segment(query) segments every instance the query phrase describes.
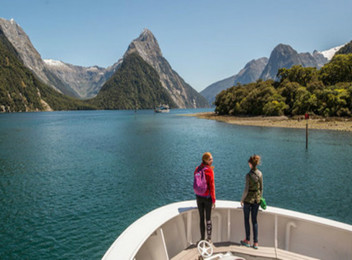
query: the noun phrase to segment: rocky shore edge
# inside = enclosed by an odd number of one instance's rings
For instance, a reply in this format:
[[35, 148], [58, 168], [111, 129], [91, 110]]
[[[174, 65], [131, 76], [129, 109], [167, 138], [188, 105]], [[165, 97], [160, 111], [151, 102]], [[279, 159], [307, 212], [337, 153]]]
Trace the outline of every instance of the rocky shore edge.
[[[222, 115], [218, 115], [213, 112], [202, 112], [204, 113], [186, 114], [182, 116], [191, 116], [203, 119], [214, 120], [231, 124], [250, 126], [273, 127], [306, 129], [306, 123], [307, 123], [303, 116], [297, 116], [292, 118], [284, 116], [265, 116], [245, 117]], [[315, 117], [311, 117], [308, 121], [308, 129], [315, 129], [326, 130], [343, 131], [352, 132], [352, 118], [339, 118], [335, 117], [331, 118]]]

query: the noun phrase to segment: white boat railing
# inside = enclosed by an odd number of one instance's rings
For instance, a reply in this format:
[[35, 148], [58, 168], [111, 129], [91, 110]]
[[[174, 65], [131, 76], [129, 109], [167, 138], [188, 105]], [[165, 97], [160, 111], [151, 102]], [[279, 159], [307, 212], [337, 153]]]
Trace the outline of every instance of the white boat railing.
[[[103, 256], [103, 260], [114, 259], [147, 260], [170, 259], [200, 239], [199, 226], [199, 218], [195, 200], [170, 204], [157, 209], [140, 218], [128, 227], [117, 239]], [[322, 259], [352, 259], [352, 226], [347, 224], [323, 218], [297, 212], [268, 206], [266, 210], [259, 212], [258, 217], [260, 246], [271, 247], [311, 257]], [[216, 209], [212, 213], [213, 230], [212, 237], [212, 242], [239, 242], [244, 236], [243, 212], [239, 202], [218, 200]]]

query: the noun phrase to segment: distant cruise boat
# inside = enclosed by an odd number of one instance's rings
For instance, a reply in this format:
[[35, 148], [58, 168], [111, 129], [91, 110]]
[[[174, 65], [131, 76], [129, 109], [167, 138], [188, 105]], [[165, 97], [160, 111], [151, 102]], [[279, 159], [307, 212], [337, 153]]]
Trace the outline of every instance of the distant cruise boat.
[[169, 105], [165, 104], [160, 104], [159, 106], [155, 108], [155, 112], [158, 113], [167, 113], [171, 110], [169, 110]]
[[254, 259], [281, 260], [311, 260], [352, 259], [351, 245], [352, 241], [352, 226], [339, 222], [294, 211], [268, 206], [265, 211], [260, 210], [258, 215], [259, 229], [259, 250], [239, 245], [240, 240], [244, 238], [243, 210], [239, 202], [218, 200], [212, 214], [213, 228], [212, 240], [214, 245], [210, 248], [195, 246], [200, 237], [199, 228], [199, 218], [196, 200], [173, 203], [151, 211], [130, 225], [117, 239], [101, 259], [106, 260], [122, 259], [127, 260], [192, 260], [196, 259], [213, 260], [218, 259], [225, 260], [250, 260]]

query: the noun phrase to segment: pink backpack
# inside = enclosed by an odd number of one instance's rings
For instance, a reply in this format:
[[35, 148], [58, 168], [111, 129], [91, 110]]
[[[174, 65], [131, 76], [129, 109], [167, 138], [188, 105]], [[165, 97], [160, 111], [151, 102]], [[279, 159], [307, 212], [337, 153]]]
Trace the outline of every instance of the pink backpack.
[[204, 195], [208, 189], [208, 187], [205, 173], [204, 171], [206, 167], [204, 167], [198, 166], [197, 171], [194, 175], [194, 179], [193, 188], [196, 195]]

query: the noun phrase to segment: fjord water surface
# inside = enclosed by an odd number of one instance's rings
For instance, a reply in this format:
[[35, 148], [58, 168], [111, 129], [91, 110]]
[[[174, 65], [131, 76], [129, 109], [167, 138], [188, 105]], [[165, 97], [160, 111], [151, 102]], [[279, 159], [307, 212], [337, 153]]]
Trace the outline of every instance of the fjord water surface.
[[264, 195], [269, 205], [298, 211], [352, 224], [351, 194], [352, 190], [351, 170], [352, 166], [352, 133], [315, 130], [310, 131], [309, 149], [305, 150], [305, 130], [291, 129], [239, 126], [191, 117], [179, 116], [181, 114], [198, 112], [203, 110], [173, 110], [168, 114], [154, 114], [152, 110], [141, 111], [94, 111], [0, 114], [0, 259], [100, 259], [119, 234], [130, 224], [153, 209], [172, 202], [194, 199], [192, 187], [193, 172], [205, 151], [210, 151], [214, 158], [216, 190], [217, 199], [230, 200], [240, 200], [244, 185], [244, 177], [248, 170], [247, 158], [254, 153], [262, 155], [261, 169], [264, 176]]

